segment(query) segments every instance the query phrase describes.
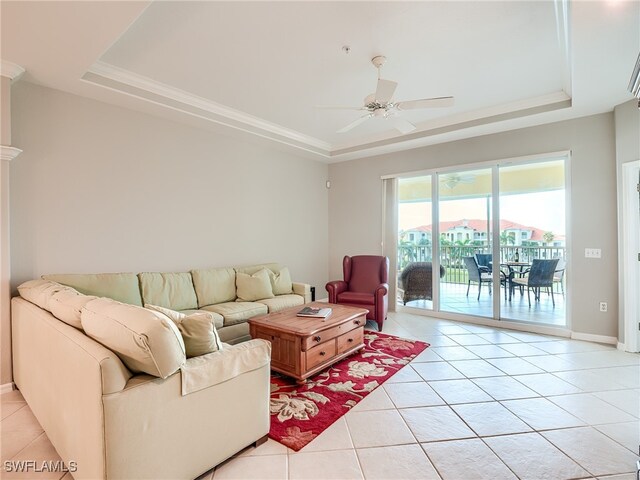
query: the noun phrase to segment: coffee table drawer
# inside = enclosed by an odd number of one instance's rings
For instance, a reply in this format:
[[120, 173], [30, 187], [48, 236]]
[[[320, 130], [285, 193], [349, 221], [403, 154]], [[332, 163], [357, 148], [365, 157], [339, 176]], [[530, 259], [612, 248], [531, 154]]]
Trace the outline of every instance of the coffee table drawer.
[[352, 330], [358, 328], [363, 328], [366, 321], [363, 316], [362, 316], [355, 319], [319, 332], [317, 334], [307, 337], [304, 341], [304, 349], [308, 350], [330, 339], [334, 339], [339, 336]]
[[363, 328], [357, 328], [353, 330], [342, 335], [337, 338], [337, 353], [340, 354], [345, 352], [363, 343]]
[[306, 366], [307, 370], [312, 368], [325, 362], [336, 355], [336, 345], [335, 339], [331, 340], [316, 346], [310, 349], [306, 353]]

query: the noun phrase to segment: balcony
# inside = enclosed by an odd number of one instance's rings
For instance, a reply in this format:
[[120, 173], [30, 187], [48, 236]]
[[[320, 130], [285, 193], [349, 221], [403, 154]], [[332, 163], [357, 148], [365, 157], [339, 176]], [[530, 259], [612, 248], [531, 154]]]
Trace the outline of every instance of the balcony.
[[[488, 247], [478, 246], [441, 246], [441, 263], [445, 268], [445, 274], [440, 283], [440, 311], [487, 317], [492, 317], [493, 301], [487, 286], [483, 285], [479, 301], [477, 298], [478, 287], [475, 283], [471, 285], [468, 297], [467, 292], [468, 273], [462, 258], [466, 256], [472, 256], [476, 253], [490, 253]], [[505, 297], [504, 287], [500, 287], [500, 316], [504, 319], [565, 326], [566, 301], [564, 293], [566, 275], [561, 282], [554, 286], [555, 308], [549, 294], [542, 292], [539, 301], [534, 301], [533, 293], [531, 307], [529, 307], [526, 289], [521, 293], [517, 288], [511, 300]], [[520, 261], [529, 263], [534, 259], [566, 258], [566, 248], [554, 246], [500, 246], [500, 264], [515, 260], [517, 250]], [[415, 245], [404, 243], [398, 247], [398, 279], [403, 268], [408, 264], [414, 262], [432, 262], [432, 247], [428, 245]], [[428, 309], [433, 309], [432, 301], [418, 300], [409, 302], [406, 306]]]

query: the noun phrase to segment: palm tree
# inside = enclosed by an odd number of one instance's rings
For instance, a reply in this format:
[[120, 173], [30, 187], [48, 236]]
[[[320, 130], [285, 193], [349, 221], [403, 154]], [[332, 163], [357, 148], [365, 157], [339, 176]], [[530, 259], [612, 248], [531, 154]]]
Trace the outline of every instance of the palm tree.
[[515, 239], [514, 235], [508, 234], [510, 233], [506, 231], [502, 231], [500, 234], [500, 244], [503, 245], [514, 245], [515, 243]]
[[552, 243], [555, 237], [555, 236], [552, 231], [548, 231], [543, 234], [543, 239], [545, 243]]

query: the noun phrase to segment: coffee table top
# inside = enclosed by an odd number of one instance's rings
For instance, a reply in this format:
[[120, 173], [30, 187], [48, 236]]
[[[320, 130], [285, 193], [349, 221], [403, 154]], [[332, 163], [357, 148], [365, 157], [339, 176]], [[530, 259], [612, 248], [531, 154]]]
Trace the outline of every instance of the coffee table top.
[[[314, 302], [300, 306], [296, 306], [273, 313], [254, 317], [248, 320], [250, 324], [259, 325], [265, 327], [271, 327], [278, 330], [298, 335], [311, 335], [326, 329], [343, 323], [368, 313], [368, 309], [350, 307], [342, 305], [317, 302]], [[327, 318], [308, 317], [298, 317], [296, 314], [303, 308], [308, 306], [318, 308], [331, 308], [332, 312]]]

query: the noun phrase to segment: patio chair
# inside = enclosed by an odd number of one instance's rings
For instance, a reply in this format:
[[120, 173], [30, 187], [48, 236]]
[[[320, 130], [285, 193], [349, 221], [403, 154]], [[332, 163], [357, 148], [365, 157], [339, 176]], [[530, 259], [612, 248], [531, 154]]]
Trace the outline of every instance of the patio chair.
[[[432, 300], [432, 262], [414, 262], [407, 265], [402, 271], [400, 277], [401, 287], [403, 291], [402, 298], [404, 305], [413, 300]], [[445, 273], [445, 268], [440, 264], [440, 278], [444, 277]]]
[[554, 284], [559, 284], [562, 295], [564, 296], [564, 278], [566, 266], [566, 262], [564, 258], [559, 258], [554, 274], [553, 280]]
[[491, 294], [492, 277], [492, 273], [486, 272], [482, 272], [477, 262], [475, 257], [463, 257], [464, 262], [468, 272], [468, 282], [467, 297], [470, 289], [471, 282], [477, 283], [479, 288], [478, 291], [478, 296], [477, 298], [479, 301], [481, 289], [482, 284], [484, 283], [488, 284], [489, 288], [489, 293]]
[[530, 307], [531, 306], [530, 295], [530, 290], [534, 288], [534, 299], [539, 301], [541, 288], [548, 288], [550, 291], [553, 305], [555, 308], [555, 303], [553, 291], [554, 275], [559, 259], [534, 259], [529, 270], [524, 272], [527, 276], [519, 278], [513, 278], [512, 281], [516, 284], [522, 287], [527, 287], [527, 294]]
[[492, 273], [492, 254], [476, 253], [475, 258], [480, 268], [481, 273], [482, 271]]

